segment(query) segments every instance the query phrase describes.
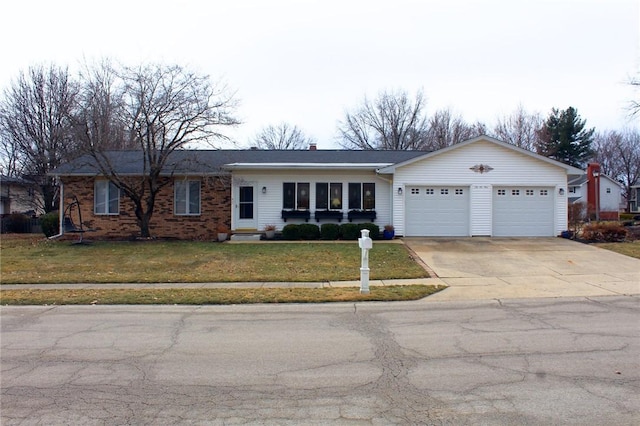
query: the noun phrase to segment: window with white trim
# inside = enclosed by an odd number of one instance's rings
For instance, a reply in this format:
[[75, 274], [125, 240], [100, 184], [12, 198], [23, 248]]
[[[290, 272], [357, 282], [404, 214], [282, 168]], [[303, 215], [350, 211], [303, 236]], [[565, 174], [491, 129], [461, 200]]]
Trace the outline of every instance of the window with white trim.
[[520, 190], [518, 189], [514, 189], [511, 191], [511, 195], [514, 196], [519, 196], [520, 194]]
[[97, 215], [115, 215], [119, 214], [119, 189], [113, 182], [106, 180], [96, 180], [94, 184], [94, 213]]
[[506, 195], [506, 190], [502, 189], [498, 189], [500, 190], [497, 190], [497, 195], [502, 196]]
[[525, 195], [529, 196], [533, 196], [534, 194], [534, 190], [532, 189], [526, 189], [525, 194]]
[[546, 189], [541, 189], [540, 191], [540, 195], [543, 196], [547, 196], [548, 194], [548, 190]]
[[464, 193], [463, 189], [459, 188], [456, 188], [455, 191], [455, 195], [463, 195]]
[[449, 191], [447, 190], [449, 189], [443, 188], [440, 190], [440, 194], [443, 195], [448, 195]]
[[611, 188], [607, 187], [606, 189], [606, 193], [609, 194], [611, 193]]
[[178, 180], [174, 182], [174, 215], [200, 215], [201, 210], [200, 195], [200, 180]]
[[428, 195], [434, 195], [434, 189], [432, 188], [428, 188], [425, 190], [425, 194]]
[[418, 195], [420, 192], [419, 188], [411, 188], [411, 194], [414, 195]]

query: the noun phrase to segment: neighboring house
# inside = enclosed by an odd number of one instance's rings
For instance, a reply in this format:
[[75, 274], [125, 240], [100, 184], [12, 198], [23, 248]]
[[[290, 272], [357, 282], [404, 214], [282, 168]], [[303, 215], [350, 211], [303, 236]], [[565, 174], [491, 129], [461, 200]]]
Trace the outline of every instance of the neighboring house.
[[630, 212], [635, 213], [640, 213], [640, 185], [633, 185], [635, 186], [631, 186], [630, 197]]
[[595, 163], [588, 164], [586, 174], [570, 179], [568, 183], [570, 203], [584, 203], [587, 208], [588, 214], [598, 220], [618, 220], [620, 208], [622, 201], [622, 189], [619, 183], [610, 177], [601, 173], [599, 164]]
[[6, 176], [0, 176], [0, 215], [5, 215], [15, 213], [25, 213], [30, 215], [34, 215], [43, 213], [41, 206], [42, 204], [39, 194], [35, 186], [30, 182], [24, 179]]
[[[398, 236], [554, 236], [567, 229], [567, 180], [585, 173], [580, 170], [486, 136], [481, 136], [434, 152], [406, 151], [293, 150], [283, 151], [243, 150], [175, 151], [163, 178], [167, 184], [159, 195], [152, 221], [151, 233], [157, 237], [214, 239], [217, 223], [227, 223], [234, 232], [260, 231], [270, 223], [280, 229], [288, 223], [376, 222], [381, 226], [393, 224]], [[124, 237], [138, 234], [132, 203], [100, 174], [86, 157], [57, 168], [53, 174], [59, 178], [63, 200], [61, 212], [73, 194], [80, 202], [83, 218], [98, 235]], [[141, 152], [121, 151], [109, 153], [122, 175], [139, 176]]]

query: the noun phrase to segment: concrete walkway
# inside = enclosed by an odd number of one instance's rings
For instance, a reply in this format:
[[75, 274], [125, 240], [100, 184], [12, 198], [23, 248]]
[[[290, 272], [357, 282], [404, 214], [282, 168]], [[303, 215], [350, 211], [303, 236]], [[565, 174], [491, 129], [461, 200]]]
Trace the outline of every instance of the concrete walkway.
[[561, 297], [619, 295], [640, 295], [640, 260], [588, 245], [560, 238], [405, 238], [404, 243], [421, 258], [449, 288], [424, 300], [435, 301], [546, 297]]
[[[426, 266], [433, 278], [401, 280], [370, 280], [370, 287], [413, 284], [446, 285], [447, 289], [424, 299], [424, 302], [517, 298], [566, 297], [579, 297], [617, 295], [640, 295], [640, 260], [595, 247], [559, 238], [405, 238], [404, 242]], [[332, 281], [328, 282], [290, 282], [194, 283], [56, 284], [0, 285], [1, 290], [22, 289], [88, 289], [133, 288], [306, 288], [360, 287], [359, 281]]]

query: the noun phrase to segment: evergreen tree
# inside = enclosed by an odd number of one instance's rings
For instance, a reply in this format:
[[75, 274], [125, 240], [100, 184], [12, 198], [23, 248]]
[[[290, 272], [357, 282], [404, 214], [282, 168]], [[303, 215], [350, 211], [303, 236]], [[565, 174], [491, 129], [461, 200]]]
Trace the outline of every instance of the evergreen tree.
[[588, 160], [592, 154], [591, 146], [595, 129], [585, 129], [586, 120], [581, 120], [576, 108], [570, 107], [563, 111], [553, 108], [551, 113], [538, 132], [538, 138], [537, 153], [578, 168], [584, 169]]

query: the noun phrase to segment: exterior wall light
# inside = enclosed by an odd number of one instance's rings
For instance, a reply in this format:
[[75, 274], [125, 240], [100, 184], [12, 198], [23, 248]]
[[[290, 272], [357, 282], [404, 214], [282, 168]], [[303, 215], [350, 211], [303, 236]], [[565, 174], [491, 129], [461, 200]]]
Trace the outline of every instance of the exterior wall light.
[[266, 186], [263, 186], [262, 189], [262, 193], [265, 194], [267, 193], [267, 189]]
[[397, 192], [398, 195], [402, 195], [403, 193], [403, 189], [400, 187], [398, 187]]
[[559, 195], [562, 196], [566, 193], [565, 192], [564, 188], [560, 188], [559, 191]]

